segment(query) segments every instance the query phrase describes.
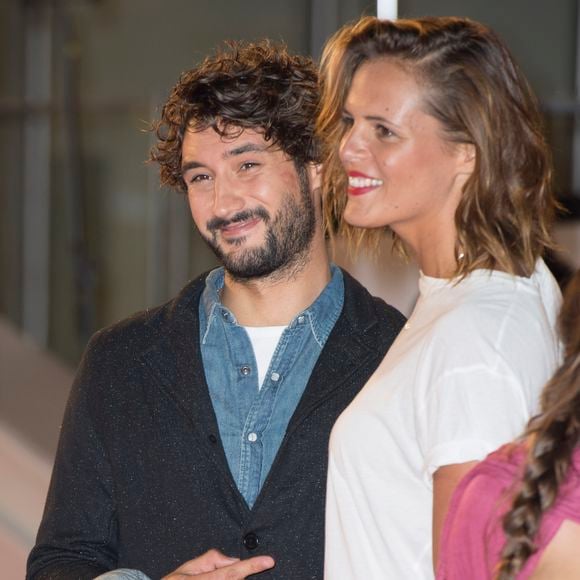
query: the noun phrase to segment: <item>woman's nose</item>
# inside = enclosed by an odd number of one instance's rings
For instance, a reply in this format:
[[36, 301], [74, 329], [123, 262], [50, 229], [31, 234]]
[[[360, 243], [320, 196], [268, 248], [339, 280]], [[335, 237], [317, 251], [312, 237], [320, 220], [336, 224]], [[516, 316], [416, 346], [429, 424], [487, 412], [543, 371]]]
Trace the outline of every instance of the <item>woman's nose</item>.
[[342, 139], [339, 148], [339, 155], [343, 163], [355, 161], [363, 157], [367, 153], [366, 144], [361, 134], [353, 128], [350, 128], [345, 134]]

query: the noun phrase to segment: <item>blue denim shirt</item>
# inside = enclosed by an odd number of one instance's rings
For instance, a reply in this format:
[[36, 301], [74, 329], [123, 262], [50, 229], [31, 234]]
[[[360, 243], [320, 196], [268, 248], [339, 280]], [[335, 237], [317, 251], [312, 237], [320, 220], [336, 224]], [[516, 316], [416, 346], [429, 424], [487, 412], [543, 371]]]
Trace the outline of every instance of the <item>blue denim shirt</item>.
[[333, 264], [331, 280], [313, 304], [295, 316], [282, 334], [271, 360], [263, 385], [259, 389], [257, 367], [251, 343], [245, 329], [238, 324], [233, 313], [220, 302], [219, 293], [224, 283], [224, 271], [220, 267], [209, 274], [199, 307], [201, 352], [206, 378], [217, 419], [221, 438], [232, 475], [248, 506], [252, 507], [267, 476], [285, 434], [288, 423], [297, 406], [321, 351], [342, 309], [344, 298], [344, 281], [340, 269]]

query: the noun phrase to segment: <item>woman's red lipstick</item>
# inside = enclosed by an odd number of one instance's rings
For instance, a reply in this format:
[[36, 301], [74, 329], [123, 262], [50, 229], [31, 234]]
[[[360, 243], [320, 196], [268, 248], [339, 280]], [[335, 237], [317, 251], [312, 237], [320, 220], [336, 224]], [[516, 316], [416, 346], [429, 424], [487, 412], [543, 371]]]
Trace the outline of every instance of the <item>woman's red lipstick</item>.
[[349, 195], [357, 196], [365, 194], [379, 187], [383, 184], [383, 180], [371, 177], [357, 171], [348, 171], [348, 178], [349, 181], [348, 190]]

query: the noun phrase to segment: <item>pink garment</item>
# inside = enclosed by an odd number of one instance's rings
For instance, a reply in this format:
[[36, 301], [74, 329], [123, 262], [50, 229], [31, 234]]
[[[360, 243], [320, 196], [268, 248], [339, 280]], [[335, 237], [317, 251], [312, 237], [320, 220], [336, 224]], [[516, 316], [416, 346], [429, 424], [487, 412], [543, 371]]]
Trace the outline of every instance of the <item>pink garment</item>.
[[[525, 451], [522, 445], [509, 444], [492, 453], [465, 476], [456, 489], [444, 525], [439, 556], [439, 563], [436, 576], [437, 580], [490, 580], [505, 542], [501, 519], [510, 505], [513, 491], [520, 481], [525, 459]], [[555, 503], [543, 516], [536, 542], [538, 550], [527, 562], [517, 579], [524, 580], [530, 577], [546, 548], [564, 520], [571, 520], [580, 524], [580, 448], [577, 447], [573, 456], [573, 462]]]

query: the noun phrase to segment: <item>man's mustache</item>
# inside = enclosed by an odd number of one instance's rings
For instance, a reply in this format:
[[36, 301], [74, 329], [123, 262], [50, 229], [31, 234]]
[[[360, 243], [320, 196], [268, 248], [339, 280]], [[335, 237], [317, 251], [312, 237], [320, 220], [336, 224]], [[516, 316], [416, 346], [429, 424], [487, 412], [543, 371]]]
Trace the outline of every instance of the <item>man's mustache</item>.
[[270, 216], [266, 209], [262, 207], [259, 207], [254, 209], [241, 211], [228, 219], [225, 219], [217, 217], [213, 218], [206, 223], [207, 230], [213, 233], [222, 228], [235, 223], [246, 221], [256, 218], [260, 218], [266, 223], [270, 221]]

